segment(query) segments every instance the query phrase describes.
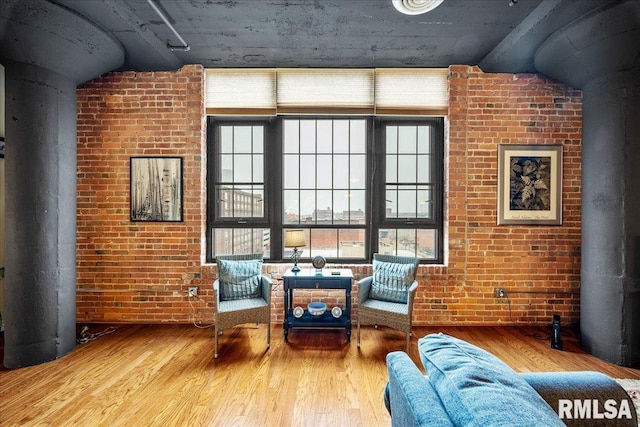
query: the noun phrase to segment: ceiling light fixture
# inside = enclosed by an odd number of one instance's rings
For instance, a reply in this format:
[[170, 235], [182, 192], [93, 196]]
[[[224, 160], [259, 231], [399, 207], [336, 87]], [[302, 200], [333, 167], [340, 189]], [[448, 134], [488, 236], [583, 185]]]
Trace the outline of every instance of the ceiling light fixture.
[[407, 15], [417, 15], [425, 13], [430, 11], [434, 9], [440, 5], [444, 0], [392, 0], [393, 6], [400, 12]]

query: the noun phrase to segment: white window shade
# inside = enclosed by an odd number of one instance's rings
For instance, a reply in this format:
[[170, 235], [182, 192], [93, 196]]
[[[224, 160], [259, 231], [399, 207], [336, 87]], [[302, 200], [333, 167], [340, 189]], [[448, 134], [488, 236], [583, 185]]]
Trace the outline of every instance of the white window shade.
[[448, 108], [448, 69], [444, 68], [378, 68], [375, 72], [375, 115], [393, 114], [402, 115], [446, 115]]
[[206, 111], [208, 115], [276, 115], [276, 69], [206, 69]]
[[258, 69], [206, 69], [206, 111], [208, 115], [266, 115], [289, 114], [316, 114], [441, 116], [448, 114], [448, 68], [438, 68], [318, 69], [304, 69], [282, 68]]
[[309, 113], [318, 114], [325, 113], [348, 114], [373, 114], [374, 96], [374, 69], [277, 69], [277, 96], [278, 114], [302, 114]]

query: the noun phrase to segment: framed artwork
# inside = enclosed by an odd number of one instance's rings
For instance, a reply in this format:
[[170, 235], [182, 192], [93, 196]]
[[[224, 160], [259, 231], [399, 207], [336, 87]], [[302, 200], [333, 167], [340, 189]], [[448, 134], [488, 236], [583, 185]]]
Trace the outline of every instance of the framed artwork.
[[497, 221], [498, 225], [516, 224], [529, 225], [559, 225], [563, 222], [561, 217], [562, 209], [562, 145], [523, 145], [501, 144], [498, 148], [498, 204], [497, 208], [498, 216]]
[[178, 222], [183, 220], [183, 191], [182, 158], [176, 157], [131, 157], [130, 162], [130, 209], [131, 221]]

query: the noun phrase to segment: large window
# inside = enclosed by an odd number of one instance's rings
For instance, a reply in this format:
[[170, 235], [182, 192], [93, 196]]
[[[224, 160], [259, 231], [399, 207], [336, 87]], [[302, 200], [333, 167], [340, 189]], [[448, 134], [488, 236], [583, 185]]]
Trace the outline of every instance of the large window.
[[217, 225], [212, 231], [209, 250], [210, 254], [263, 252], [266, 258], [270, 257], [270, 230], [267, 226], [267, 218], [265, 210], [265, 139], [267, 126], [263, 123], [240, 123], [231, 122], [218, 125], [214, 128], [209, 127], [209, 131], [214, 133], [209, 153], [213, 154], [214, 164], [209, 164], [209, 212], [213, 215], [212, 222]]
[[210, 117], [208, 131], [208, 260], [219, 254], [262, 252], [268, 260], [287, 260], [292, 250], [283, 248], [283, 235], [285, 229], [301, 229], [305, 231], [306, 247], [301, 248], [303, 260], [321, 254], [331, 261], [366, 262], [375, 252], [416, 256], [430, 263], [442, 262], [443, 119], [400, 120], [360, 117], [280, 117], [266, 120], [227, 121]]
[[375, 186], [384, 190], [384, 198], [378, 206], [378, 252], [400, 255], [416, 256], [422, 259], [433, 261], [441, 259], [442, 243], [442, 206], [443, 148], [441, 127], [429, 123], [417, 122], [382, 122], [380, 128], [384, 142], [383, 166], [384, 170]]
[[306, 232], [307, 248], [303, 250], [310, 256], [322, 255], [328, 258], [366, 258], [366, 201], [367, 121], [363, 119], [283, 119], [283, 228], [303, 228]]

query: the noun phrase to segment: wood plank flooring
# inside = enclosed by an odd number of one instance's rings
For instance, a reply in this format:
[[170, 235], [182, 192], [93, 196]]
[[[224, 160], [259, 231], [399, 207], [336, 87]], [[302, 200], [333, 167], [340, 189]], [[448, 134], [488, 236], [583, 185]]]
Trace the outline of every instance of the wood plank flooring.
[[[387, 352], [404, 350], [404, 334], [385, 328], [363, 327], [361, 349], [356, 347], [355, 332], [351, 343], [347, 343], [344, 332], [327, 330], [293, 330], [289, 336], [289, 343], [284, 343], [281, 325], [272, 324], [271, 349], [266, 349], [266, 326], [245, 325], [227, 330], [220, 340], [220, 359], [213, 359], [213, 329], [200, 329], [190, 325], [121, 325], [112, 333], [78, 346], [73, 352], [57, 361], [21, 369], [0, 371], [0, 426], [7, 426], [359, 426], [388, 426], [391, 422], [382, 401], [382, 393], [387, 380], [385, 359]], [[565, 351], [551, 350], [549, 341], [533, 338], [532, 333], [545, 337], [546, 332], [538, 328], [492, 327], [415, 327], [410, 356], [420, 366], [415, 338], [439, 331], [467, 340], [493, 353], [518, 371], [596, 370], [616, 378], [640, 378], [640, 371], [609, 364], [581, 351], [572, 336], [564, 338]], [[108, 325], [90, 325], [89, 333], [97, 333], [106, 329]]]

